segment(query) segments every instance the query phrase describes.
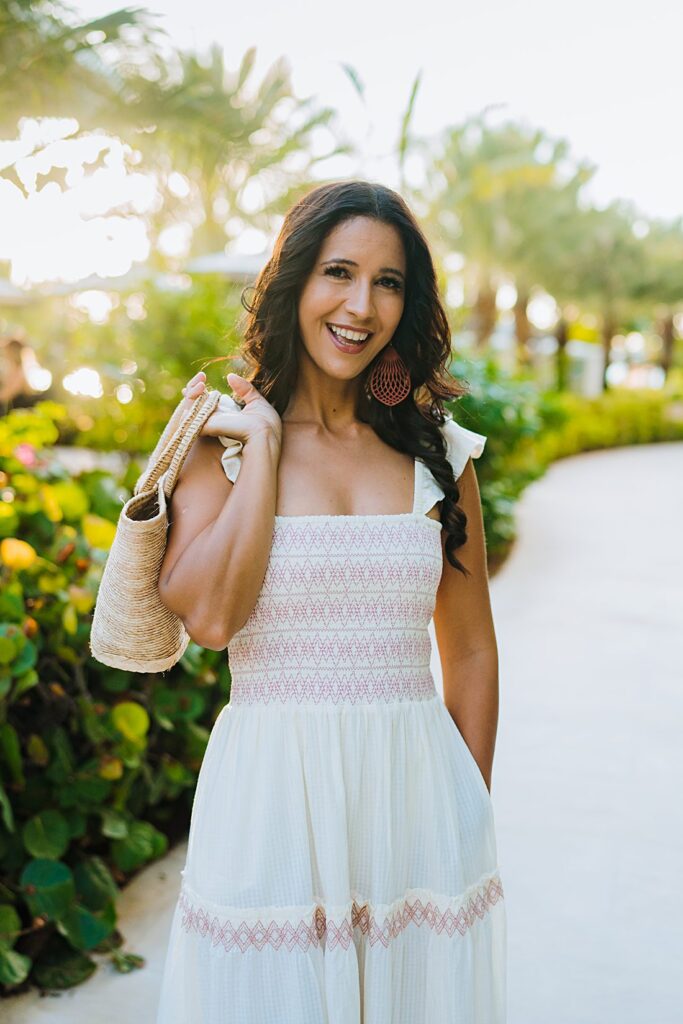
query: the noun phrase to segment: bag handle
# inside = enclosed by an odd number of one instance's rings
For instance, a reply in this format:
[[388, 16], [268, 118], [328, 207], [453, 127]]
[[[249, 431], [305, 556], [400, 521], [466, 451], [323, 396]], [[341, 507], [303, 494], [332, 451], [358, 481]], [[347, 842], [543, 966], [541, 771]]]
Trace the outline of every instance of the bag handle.
[[204, 424], [218, 406], [221, 396], [221, 391], [213, 389], [202, 393], [209, 396], [192, 417], [192, 421], [188, 426], [177, 448], [173, 454], [170, 466], [164, 477], [163, 486], [166, 497], [170, 497], [183, 464], [192, 446], [199, 435]]
[[182, 399], [166, 426], [148, 462], [147, 467], [135, 485], [133, 494], [138, 495], [142, 490], [149, 491], [154, 490], [163, 473], [168, 472], [163, 485], [166, 496], [170, 496], [178, 474], [191, 447], [199, 434], [203, 425], [216, 408], [220, 400], [221, 391], [206, 388], [195, 400], [193, 404], [177, 426], [177, 414], [186, 399]]

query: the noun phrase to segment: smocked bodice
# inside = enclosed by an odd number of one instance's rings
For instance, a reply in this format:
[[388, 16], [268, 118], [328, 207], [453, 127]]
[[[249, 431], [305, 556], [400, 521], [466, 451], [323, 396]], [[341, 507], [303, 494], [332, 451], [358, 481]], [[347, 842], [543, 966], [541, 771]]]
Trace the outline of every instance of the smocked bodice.
[[350, 703], [426, 699], [436, 691], [430, 669], [431, 643], [428, 631], [442, 569], [441, 523], [424, 515], [411, 513], [403, 515], [276, 517], [271, 551], [262, 589], [251, 616], [227, 646], [232, 675], [231, 702]]
[[[261, 591], [249, 618], [228, 644], [232, 704], [356, 704], [428, 699], [436, 693], [430, 669], [431, 641], [428, 629], [442, 572], [441, 522], [426, 515], [445, 494], [424, 463], [415, 457], [412, 512], [400, 514], [275, 516], [270, 555]], [[487, 438], [448, 419], [442, 426], [447, 458], [457, 479], [469, 459], [481, 455]], [[235, 484], [241, 467], [242, 442], [221, 435], [224, 450], [221, 460], [226, 476]], [[222, 395], [219, 408], [228, 413], [242, 411], [228, 395]]]

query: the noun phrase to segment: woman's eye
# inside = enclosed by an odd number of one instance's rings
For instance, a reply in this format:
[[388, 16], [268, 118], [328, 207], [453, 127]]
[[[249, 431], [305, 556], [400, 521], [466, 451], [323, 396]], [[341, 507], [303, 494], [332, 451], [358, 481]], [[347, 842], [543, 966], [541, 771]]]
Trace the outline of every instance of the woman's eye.
[[401, 283], [397, 280], [393, 278], [385, 278], [381, 279], [387, 282], [396, 290], [401, 291]]
[[[348, 274], [348, 271], [343, 266], [330, 266], [325, 269], [324, 274], [332, 276], [337, 276], [336, 272], [340, 272], [343, 274]], [[387, 277], [380, 279], [381, 282], [388, 283], [394, 290], [401, 291], [401, 285], [399, 281], [393, 278]]]

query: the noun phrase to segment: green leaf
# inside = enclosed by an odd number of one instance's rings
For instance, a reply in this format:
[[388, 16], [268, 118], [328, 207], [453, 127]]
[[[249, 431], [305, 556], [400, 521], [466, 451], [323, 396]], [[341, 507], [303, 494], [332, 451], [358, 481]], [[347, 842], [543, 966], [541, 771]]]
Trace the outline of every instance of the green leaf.
[[[0, 901], [11, 903], [18, 903], [18, 896], [7, 886], [0, 880]], [[3, 839], [2, 834], [0, 831], [0, 841]]]
[[39, 682], [39, 676], [35, 669], [30, 669], [18, 678], [15, 683], [12, 696], [13, 701], [33, 687]]
[[21, 874], [20, 881], [31, 913], [35, 916], [44, 915], [53, 921], [68, 911], [75, 898], [75, 887], [72, 873], [67, 865], [59, 861], [48, 859], [35, 859], [28, 863]]
[[128, 821], [122, 814], [109, 808], [105, 808], [100, 811], [102, 822], [101, 834], [113, 839], [124, 839], [128, 834]]
[[[19, 527], [19, 518], [11, 504], [6, 502], [0, 502], [0, 537], [11, 537], [15, 535]], [[8, 615], [7, 618], [13, 617]]]
[[191, 772], [182, 762], [169, 757], [162, 762], [162, 772], [168, 782], [175, 786], [183, 787], [187, 787], [195, 785], [196, 779], [195, 773]]
[[18, 913], [13, 906], [6, 904], [0, 904], [0, 948], [10, 949], [21, 929], [21, 920]]
[[70, 831], [67, 821], [60, 811], [54, 810], [44, 810], [25, 823], [22, 832], [23, 842], [28, 852], [34, 857], [58, 860], [67, 851], [70, 841]]
[[49, 763], [50, 757], [49, 751], [42, 737], [35, 733], [29, 735], [26, 745], [26, 749], [29, 757], [32, 762], [40, 767], [44, 767]]
[[0, 748], [3, 758], [9, 769], [13, 781], [21, 786], [25, 786], [25, 778], [23, 772], [21, 748], [18, 735], [11, 723], [5, 722], [0, 727]]
[[40, 958], [34, 966], [32, 976], [38, 986], [45, 989], [65, 989], [78, 985], [90, 977], [97, 967], [96, 963], [82, 953], [73, 949], [60, 935], [54, 935], [43, 951]]
[[132, 970], [142, 968], [146, 962], [144, 957], [130, 953], [123, 953], [115, 950], [111, 958], [113, 964], [116, 970], [120, 973], [130, 973]]
[[85, 697], [81, 697], [77, 699], [77, 704], [81, 717], [81, 726], [86, 736], [95, 747], [114, 736], [101, 716], [97, 714], [91, 701]]
[[70, 839], [80, 838], [85, 835], [87, 828], [87, 816], [77, 809], [69, 809], [64, 815], [66, 819], [69, 832]]
[[87, 805], [93, 805], [98, 806], [110, 793], [112, 786], [111, 781], [101, 778], [94, 773], [97, 767], [93, 767], [93, 774], [86, 770], [79, 772], [72, 782], [69, 793], [61, 794], [61, 803], [63, 807], [71, 807]]
[[25, 616], [23, 589], [20, 583], [16, 580], [11, 583], [4, 584], [0, 596], [0, 620], [5, 621], [21, 622]]
[[32, 962], [30, 958], [13, 950], [0, 947], [0, 983], [10, 986], [19, 984], [26, 979], [32, 966]]
[[152, 846], [153, 858], [159, 858], [168, 850], [168, 840], [165, 834], [160, 831], [155, 829], [152, 839]]
[[10, 638], [6, 636], [0, 635], [0, 664], [10, 664], [15, 655], [16, 649], [14, 641]]
[[139, 704], [130, 701], [117, 704], [111, 711], [111, 719], [117, 730], [128, 740], [136, 741], [145, 736], [149, 729], [150, 719], [146, 709]]
[[110, 902], [115, 901], [118, 895], [118, 889], [111, 874], [104, 861], [100, 857], [94, 856], [79, 863], [74, 870], [74, 878], [77, 892], [82, 899], [84, 904], [92, 911], [102, 911]]
[[109, 953], [121, 947], [124, 943], [124, 938], [119, 930], [115, 928], [110, 935], [97, 945], [93, 951], [97, 953]]
[[22, 676], [36, 665], [38, 653], [36, 645], [29, 639], [11, 666], [12, 675], [16, 677]]
[[130, 673], [118, 670], [111, 669], [102, 673], [100, 681], [104, 689], [110, 692], [123, 692], [130, 688]]
[[5, 828], [10, 832], [14, 833], [15, 829], [14, 817], [11, 804], [5, 790], [1, 784], [0, 786], [0, 811]]
[[65, 730], [61, 727], [57, 727], [52, 734], [52, 745], [56, 758], [65, 775], [69, 775], [73, 773], [75, 759], [73, 749], [69, 738]]
[[65, 480], [45, 485], [45, 489], [49, 491], [50, 497], [55, 499], [61, 508], [65, 519], [74, 522], [84, 516], [88, 510], [89, 504], [87, 496], [82, 487], [73, 481]]
[[57, 922], [57, 927], [60, 933], [77, 949], [83, 951], [91, 950], [107, 937], [112, 932], [114, 925], [111, 913], [107, 916], [99, 917], [86, 908], [75, 903]]
[[116, 865], [123, 871], [131, 871], [163, 853], [167, 842], [166, 837], [147, 822], [141, 821], [133, 821], [129, 827], [129, 833], [126, 838], [112, 843], [111, 848], [112, 857]]
[[191, 721], [199, 717], [203, 712], [206, 706], [206, 700], [204, 696], [195, 690], [187, 688], [181, 689], [175, 689], [159, 687], [154, 694], [154, 709], [155, 713], [175, 721]]

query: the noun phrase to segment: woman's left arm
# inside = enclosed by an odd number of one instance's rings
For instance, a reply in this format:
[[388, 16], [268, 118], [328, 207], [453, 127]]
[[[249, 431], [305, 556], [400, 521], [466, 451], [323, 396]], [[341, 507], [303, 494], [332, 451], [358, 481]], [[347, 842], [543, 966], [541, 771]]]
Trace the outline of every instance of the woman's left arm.
[[[460, 492], [459, 505], [467, 516], [467, 541], [454, 553], [471, 574], [468, 578], [447, 561], [444, 550], [442, 577], [438, 588], [433, 618], [443, 677], [444, 702], [479, 767], [488, 789], [490, 789], [499, 711], [498, 652], [490, 601], [484, 528], [479, 488], [472, 460], [470, 457], [458, 481]], [[442, 532], [442, 550], [446, 535]]]

